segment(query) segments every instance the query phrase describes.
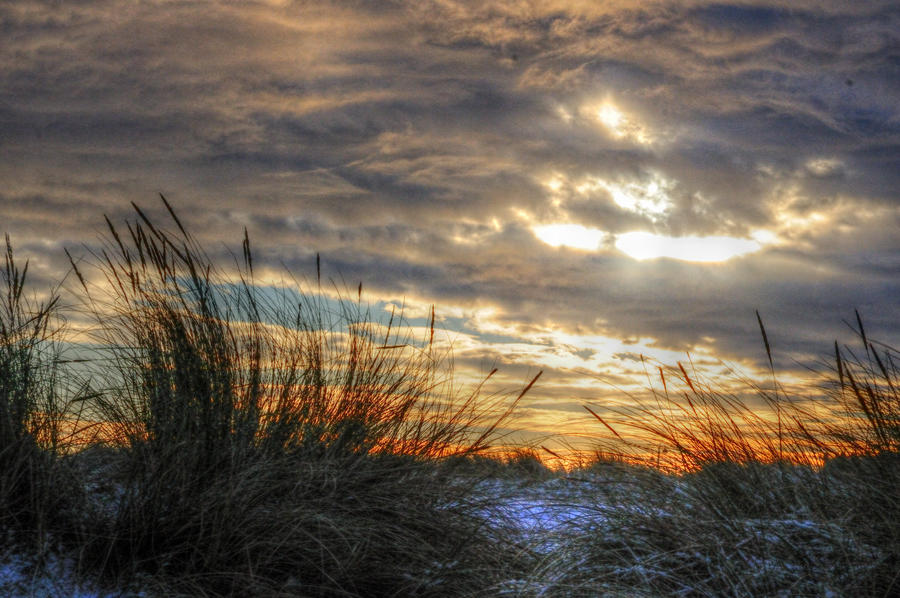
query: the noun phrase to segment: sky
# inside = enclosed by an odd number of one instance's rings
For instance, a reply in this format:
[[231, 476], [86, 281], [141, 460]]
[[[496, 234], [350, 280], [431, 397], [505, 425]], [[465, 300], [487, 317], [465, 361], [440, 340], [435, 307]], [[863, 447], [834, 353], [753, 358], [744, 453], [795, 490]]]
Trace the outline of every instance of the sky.
[[50, 285], [68, 270], [64, 247], [78, 255], [99, 244], [104, 213], [117, 223], [132, 215], [131, 201], [163, 220], [162, 192], [210, 253], [226, 266], [247, 228], [257, 257], [269, 272], [313, 276], [318, 252], [325, 276], [362, 288], [378, 312], [403, 305], [411, 322], [422, 322], [434, 304], [442, 338], [453, 346], [456, 369], [476, 376], [498, 366], [506, 389], [520, 388], [540, 370], [544, 375], [522, 403], [520, 425], [534, 434], [590, 435], [597, 424], [581, 406], [600, 410], [647, 385], [642, 355], [668, 365], [691, 359], [700, 367], [763, 372], [765, 356], [755, 313], [761, 312], [779, 365], [787, 371], [827, 355], [835, 339], [846, 339], [858, 308], [870, 335], [897, 345], [900, 322], [900, 8], [896, 1], [674, 2], [475, 0], [260, 2], [88, 0], [78, 2], [7, 0], [0, 7], [0, 229], [9, 234], [18, 255], [30, 258], [32, 282]]

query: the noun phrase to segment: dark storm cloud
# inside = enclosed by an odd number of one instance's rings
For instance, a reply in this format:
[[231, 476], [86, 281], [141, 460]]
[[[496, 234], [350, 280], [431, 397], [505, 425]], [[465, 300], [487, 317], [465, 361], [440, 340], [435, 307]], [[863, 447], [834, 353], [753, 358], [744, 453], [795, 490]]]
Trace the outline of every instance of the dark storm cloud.
[[[215, 256], [247, 226], [261, 259], [276, 269], [281, 262], [307, 275], [316, 251], [330, 271], [385, 295], [468, 308], [493, 307], [492, 321], [527, 340], [548, 332], [654, 339], [657, 346], [680, 351], [710, 344], [725, 357], [761, 359], [754, 310], [763, 312], [784, 350], [810, 354], [838, 333], [855, 306], [886, 336], [897, 335], [900, 201], [900, 12], [894, 2], [621, 3], [611, 2], [382, 2], [131, 3], [111, 0], [73, 4], [15, 1], [0, 6], [0, 176], [0, 221], [19, 246], [62, 271], [59, 246], [95, 242], [105, 212], [121, 220], [133, 200], [163, 217], [154, 197], [162, 190]], [[612, 248], [612, 237], [595, 253], [550, 247], [533, 236], [532, 225], [574, 222], [614, 234], [640, 230], [675, 235], [747, 235], [762, 229], [778, 235], [779, 243], [720, 265], [663, 261], [638, 262]], [[644, 189], [655, 180], [664, 188], [668, 204], [662, 216], [629, 209], [615, 202], [614, 188]], [[621, 110], [622, 130], [610, 130], [597, 116], [605, 101]]]

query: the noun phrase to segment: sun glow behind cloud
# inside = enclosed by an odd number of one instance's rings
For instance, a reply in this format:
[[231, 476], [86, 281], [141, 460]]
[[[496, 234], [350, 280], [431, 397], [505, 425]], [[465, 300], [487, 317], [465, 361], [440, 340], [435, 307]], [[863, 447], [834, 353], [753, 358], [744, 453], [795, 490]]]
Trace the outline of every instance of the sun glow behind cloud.
[[763, 247], [758, 240], [721, 236], [698, 237], [694, 236], [680, 237], [672, 237], [639, 231], [617, 235], [615, 243], [617, 249], [637, 260], [643, 260], [659, 258], [670, 258], [684, 261], [709, 263], [726, 261], [732, 258], [758, 251]]
[[[758, 251], [775, 238], [771, 235], [761, 232], [748, 239], [728, 236], [695, 236], [675, 237], [640, 231], [634, 231], [615, 235], [615, 248], [632, 258], [640, 261], [659, 258], [668, 258], [684, 261], [706, 263], [724, 262], [730, 259]], [[570, 223], [537, 226], [532, 229], [536, 237], [551, 247], [566, 247], [587, 251], [597, 251], [602, 247], [604, 239], [611, 235], [603, 230]]]
[[575, 224], [555, 224], [535, 227], [532, 231], [541, 241], [553, 247], [567, 246], [571, 248], [592, 251], [598, 249], [606, 234], [602, 231]]
[[623, 134], [621, 130], [624, 120], [624, 116], [620, 110], [610, 104], [605, 104], [597, 110], [597, 116], [600, 122], [615, 134]]
[[641, 145], [651, 145], [655, 140], [646, 127], [607, 99], [600, 106], [592, 105], [584, 108], [582, 113], [586, 112], [594, 120], [599, 124], [615, 139], [631, 141]]
[[[537, 225], [532, 225], [532, 231], [539, 240], [553, 247], [567, 247], [585, 251], [596, 251], [613, 246], [619, 251], [636, 260], [667, 258], [690, 262], [709, 263], [721, 262], [758, 251], [764, 246], [777, 243], [779, 238], [773, 231], [756, 230], [747, 238], [720, 235], [702, 236], [670, 236], [643, 231], [630, 231], [616, 234], [600, 229], [569, 222]], [[609, 181], [599, 177], [588, 177], [573, 183], [572, 189], [580, 196], [591, 197], [606, 194], [618, 207], [656, 223], [663, 223], [670, 217], [675, 207], [672, 197], [679, 183], [658, 172], [650, 171], [638, 179]], [[558, 210], [562, 207], [561, 191], [567, 184], [562, 174], [556, 173], [541, 183], [549, 192], [552, 206]], [[610, 106], [601, 116], [612, 126], [621, 116]]]
[[607, 182], [601, 184], [610, 194], [614, 202], [621, 207], [635, 213], [645, 215], [653, 219], [657, 219], [663, 216], [671, 209], [672, 205], [668, 192], [673, 184], [660, 176], [653, 176], [647, 183], [627, 183], [623, 184]]
[[[676, 182], [657, 172], [651, 171], [638, 178], [619, 180], [612, 180], [590, 176], [573, 183], [574, 190], [579, 194], [585, 196], [605, 193], [617, 206], [632, 213], [647, 217], [655, 222], [662, 220], [670, 213], [674, 206], [671, 195], [676, 187]], [[560, 177], [557, 176], [543, 184], [553, 193], [557, 193], [562, 185]]]

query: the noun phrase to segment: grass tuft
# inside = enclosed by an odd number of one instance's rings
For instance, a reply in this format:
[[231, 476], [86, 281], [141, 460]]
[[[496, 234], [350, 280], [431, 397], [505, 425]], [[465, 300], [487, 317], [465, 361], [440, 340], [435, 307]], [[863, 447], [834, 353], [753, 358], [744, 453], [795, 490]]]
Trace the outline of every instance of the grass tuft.
[[70, 519], [70, 511], [76, 507], [79, 494], [72, 477], [68, 475], [59, 456], [68, 450], [68, 432], [75, 416], [70, 407], [82, 397], [79, 390], [72, 391], [65, 376], [62, 343], [63, 326], [59, 313], [59, 295], [54, 291], [42, 300], [27, 292], [28, 261], [20, 269], [16, 261], [10, 238], [6, 235], [4, 262], [0, 268], [0, 288], [3, 296], [0, 302], [0, 528], [4, 532], [0, 540], [0, 548], [22, 543], [43, 556], [53, 532], [68, 534], [75, 533], [77, 526]]
[[441, 460], [478, 455], [490, 447], [518, 399], [482, 396], [479, 387], [463, 393], [453, 385], [450, 360], [435, 349], [433, 323], [423, 340], [414, 338], [400, 315], [380, 325], [362, 304], [321, 292], [310, 294], [258, 284], [254, 279], [251, 245], [245, 232], [235, 275], [219, 271], [166, 203], [177, 230], [169, 233], [135, 205], [137, 217], [121, 230], [108, 220], [107, 244], [93, 256], [106, 284], [92, 288], [80, 266], [73, 265], [96, 321], [95, 341], [104, 349], [96, 362], [107, 365], [98, 378], [108, 382], [91, 403], [107, 432], [106, 440], [120, 454], [109, 496], [113, 508], [94, 512], [95, 532], [82, 553], [83, 566], [120, 587], [144, 577], [165, 581], [171, 591], [217, 595], [384, 596], [445, 596], [472, 593], [517, 561], [510, 545], [484, 524], [482, 505], [473, 506], [472, 486], [437, 474]]
[[622, 492], [622, 481], [603, 485], [596, 499], [596, 516], [585, 517], [549, 565], [563, 584], [553, 584], [555, 595], [572, 596], [589, 587], [635, 595], [746, 596], [769, 595], [827, 595], [888, 596], [900, 589], [900, 456], [898, 444], [900, 405], [896, 348], [870, 340], [857, 313], [857, 333], [863, 350], [835, 346], [835, 364], [827, 369], [820, 398], [792, 397], [778, 384], [769, 339], [757, 313], [773, 381], [770, 389], [749, 382], [746, 392], [727, 390], [679, 364], [676, 368], [659, 368], [663, 390], [651, 388], [653, 401], [616, 410], [615, 422], [591, 412], [609, 432], [597, 454], [616, 454], [622, 462], [646, 465], [626, 477], [628, 490]]

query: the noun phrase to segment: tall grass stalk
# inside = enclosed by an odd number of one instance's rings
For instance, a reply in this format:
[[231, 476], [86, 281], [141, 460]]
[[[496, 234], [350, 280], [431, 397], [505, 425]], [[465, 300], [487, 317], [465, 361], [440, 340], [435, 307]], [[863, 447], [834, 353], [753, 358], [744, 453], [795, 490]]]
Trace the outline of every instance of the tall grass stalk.
[[106, 285], [90, 286], [81, 266], [72, 263], [97, 321], [97, 342], [105, 348], [108, 387], [93, 404], [110, 426], [108, 441], [124, 454], [114, 506], [86, 554], [85, 565], [113, 578], [149, 575], [170, 580], [183, 590], [246, 595], [275, 592], [309, 596], [452, 595], [484, 587], [486, 580], [516, 561], [475, 513], [468, 487], [437, 475], [436, 461], [450, 456], [478, 454], [489, 447], [515, 403], [502, 396], [482, 397], [479, 387], [462, 394], [453, 384], [449, 361], [433, 347], [434, 320], [424, 339], [413, 338], [399, 316], [382, 325], [374, 321], [363, 303], [257, 284], [246, 230], [234, 275], [219, 271], [163, 198], [175, 231], [164, 230], [135, 205], [136, 218], [121, 229], [108, 220], [107, 245], [94, 255]]

